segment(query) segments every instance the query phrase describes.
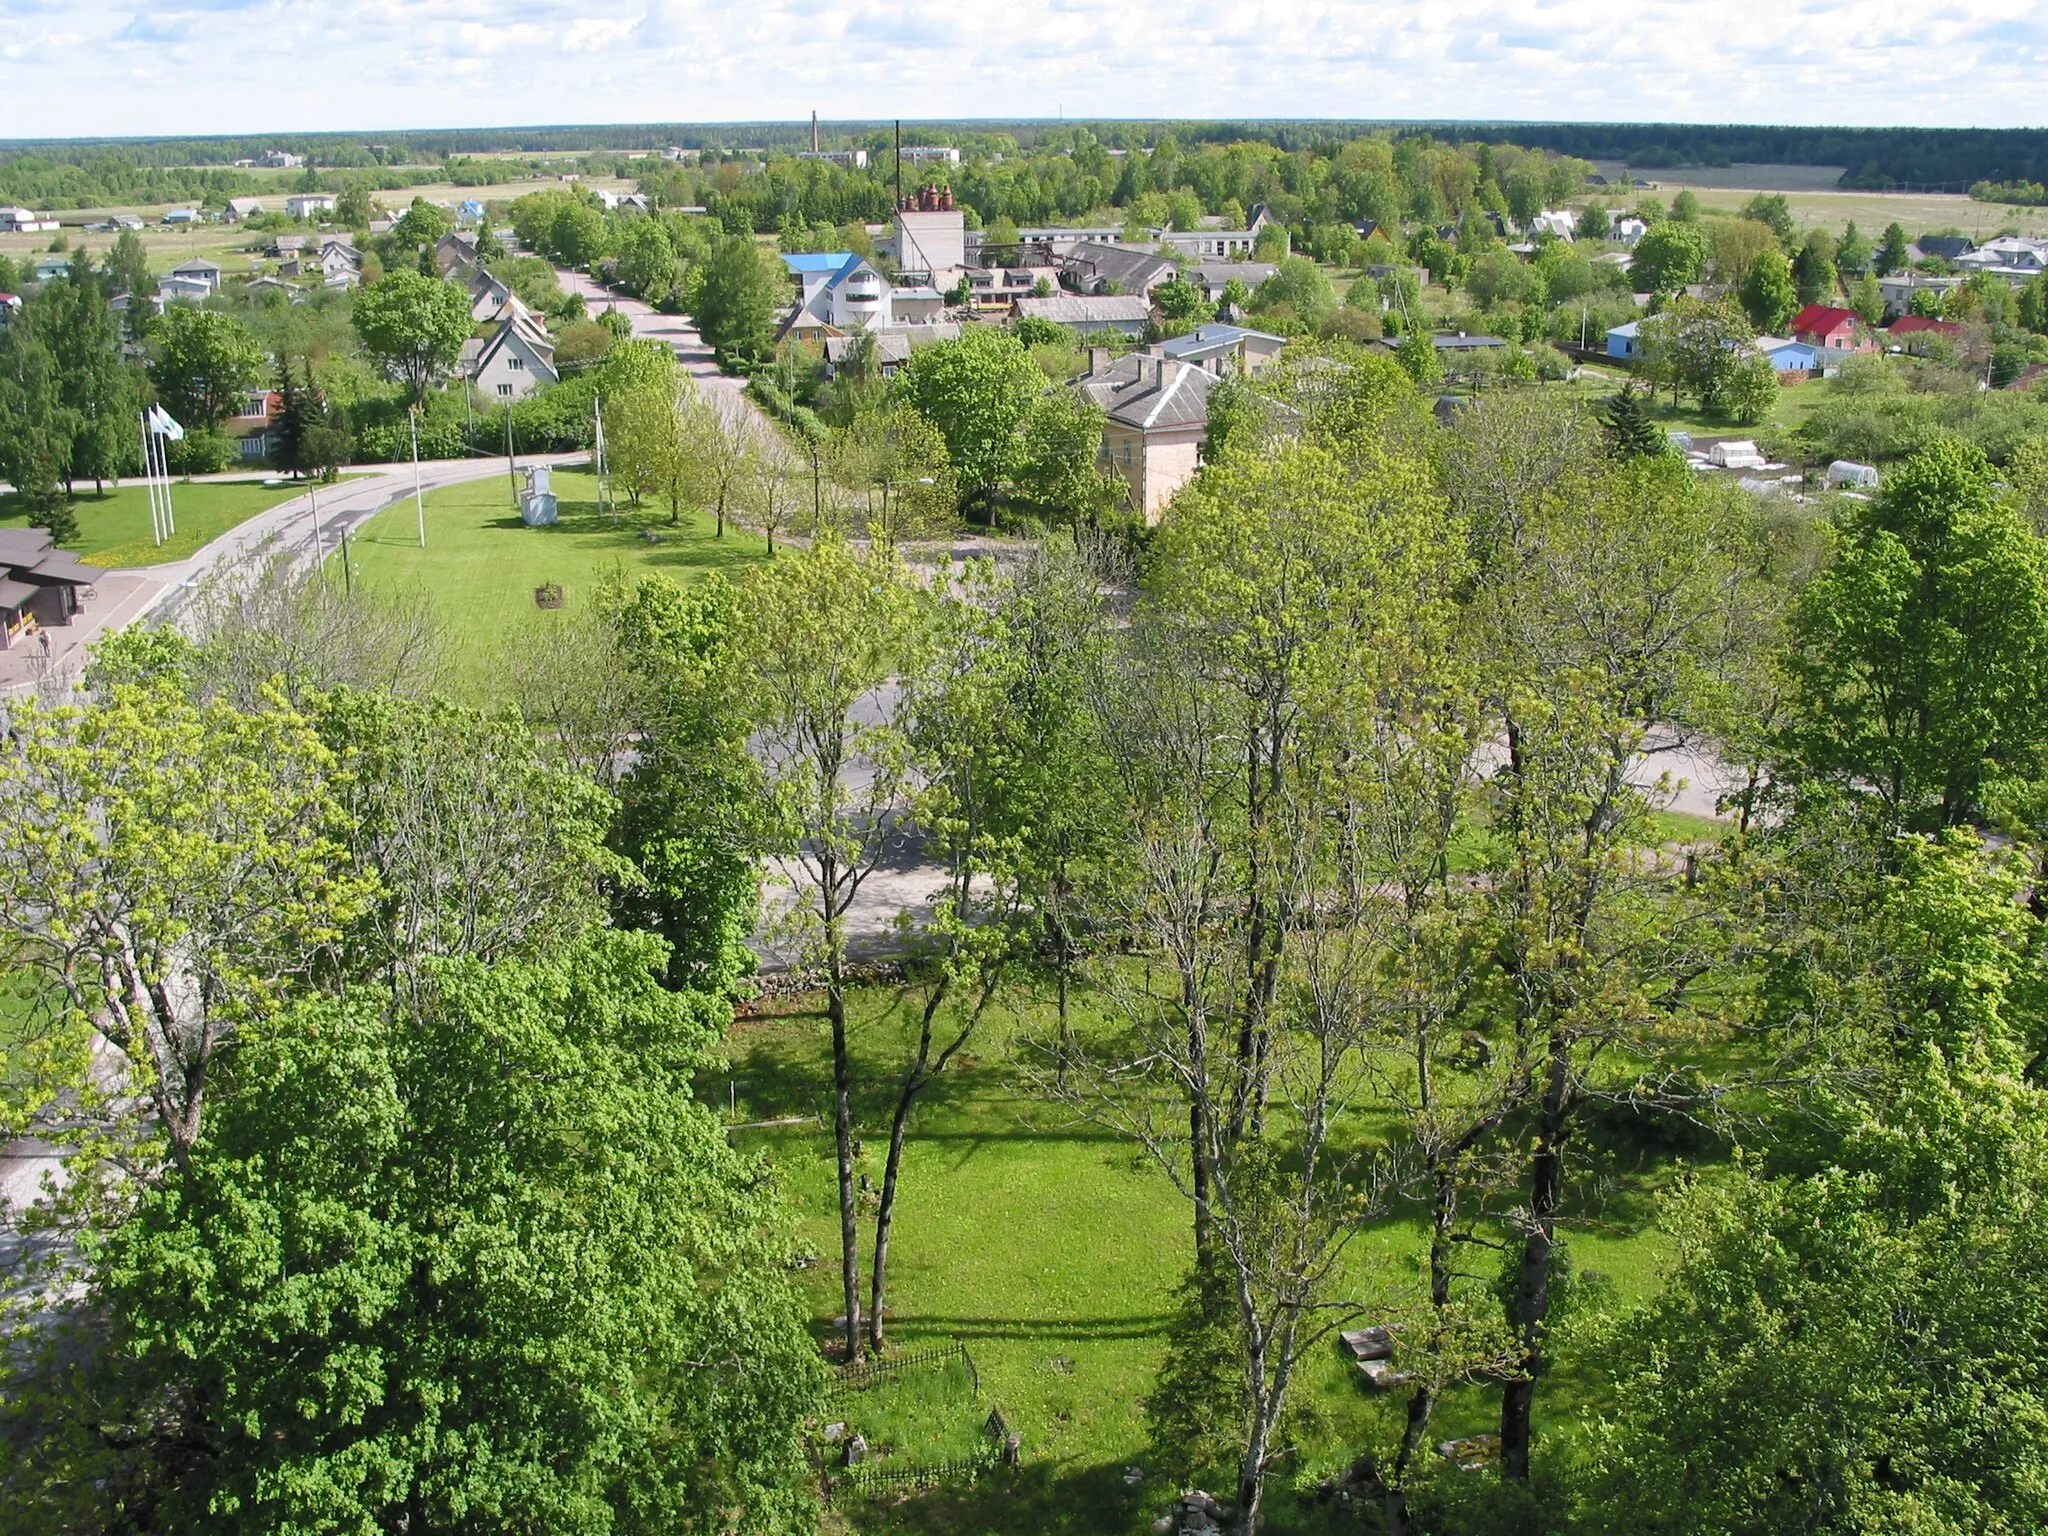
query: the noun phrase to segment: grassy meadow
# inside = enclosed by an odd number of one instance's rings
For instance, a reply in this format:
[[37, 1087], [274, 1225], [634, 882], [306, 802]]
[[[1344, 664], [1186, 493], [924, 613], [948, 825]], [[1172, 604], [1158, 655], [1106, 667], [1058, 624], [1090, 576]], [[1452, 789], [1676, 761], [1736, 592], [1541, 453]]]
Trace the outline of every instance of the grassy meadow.
[[[978, 1367], [982, 1395], [1024, 1438], [1023, 1470], [916, 1496], [842, 1497], [833, 1518], [846, 1532], [1065, 1536], [1143, 1530], [1177, 1491], [1149, 1461], [1144, 1404], [1168, 1347], [1167, 1329], [1192, 1251], [1191, 1206], [1139, 1146], [1056, 1105], [1035, 1087], [1036, 1046], [1055, 1029], [1052, 983], [1026, 977], [991, 1007], [970, 1047], [920, 1101], [906, 1148], [890, 1277], [889, 1339], [904, 1350], [965, 1343]], [[700, 1090], [741, 1124], [805, 1116], [809, 1123], [735, 1131], [737, 1145], [766, 1154], [796, 1213], [805, 1287], [821, 1340], [840, 1311], [835, 1165], [830, 1132], [830, 1038], [819, 998], [764, 1002], [731, 1033], [727, 1067], [704, 1076]], [[1654, 1223], [1654, 1197], [1681, 1165], [1615, 1125], [1595, 1128], [1576, 1155], [1568, 1236], [1576, 1269], [1612, 1305], [1652, 1294], [1668, 1245]], [[1305, 1361], [1297, 1400], [1306, 1455], [1278, 1476], [1269, 1526], [1278, 1534], [1350, 1529], [1312, 1499], [1315, 1482], [1350, 1463], [1369, 1434], [1387, 1431], [1406, 1396], [1370, 1391], [1332, 1342]], [[855, 996], [850, 1021], [863, 1175], [880, 1183], [894, 1078], [912, 1046], [921, 992], [876, 986]], [[1420, 1207], [1400, 1196], [1358, 1232], [1345, 1258], [1359, 1296], [1414, 1297], [1426, 1229]], [[1599, 1390], [1566, 1348], [1563, 1365], [1538, 1393], [1539, 1433], [1572, 1437], [1599, 1406]], [[1497, 1428], [1498, 1392], [1474, 1386], [1454, 1392], [1433, 1422], [1431, 1442]], [[1102, 996], [1083, 987], [1075, 992], [1075, 1024], [1083, 1036], [1112, 1028]], [[1383, 1116], [1357, 1115], [1346, 1129], [1363, 1141], [1393, 1134]], [[1473, 1247], [1471, 1271], [1490, 1279], [1498, 1255]], [[863, 1265], [872, 1236], [872, 1195], [863, 1221]], [[1693, 818], [1660, 831], [1690, 834]]]
[[[80, 536], [66, 545], [89, 563], [110, 568], [148, 567], [182, 560], [255, 515], [303, 493], [301, 486], [267, 485], [257, 481], [172, 482], [173, 512], [176, 530], [161, 546], [154, 542], [147, 488], [138, 480], [96, 495], [84, 481], [74, 505]], [[27, 526], [29, 514], [17, 495], [0, 495], [0, 526]]]
[[595, 476], [585, 469], [557, 469], [552, 476], [561, 518], [553, 527], [529, 528], [520, 521], [508, 477], [494, 476], [430, 492], [425, 498], [426, 548], [420, 548], [416, 507], [409, 497], [375, 516], [350, 542], [351, 578], [374, 585], [415, 586], [428, 593], [448, 633], [450, 666], [459, 691], [482, 702], [502, 696], [501, 665], [509, 647], [534, 634], [535, 589], [554, 583], [563, 589], [565, 611], [573, 612], [613, 576], [657, 570], [685, 583], [713, 570], [731, 573], [767, 557], [763, 538], [729, 525], [723, 539], [715, 537], [712, 519], [698, 513], [671, 525], [667, 511], [651, 504], [637, 510], [622, 503], [615, 516], [598, 511]]

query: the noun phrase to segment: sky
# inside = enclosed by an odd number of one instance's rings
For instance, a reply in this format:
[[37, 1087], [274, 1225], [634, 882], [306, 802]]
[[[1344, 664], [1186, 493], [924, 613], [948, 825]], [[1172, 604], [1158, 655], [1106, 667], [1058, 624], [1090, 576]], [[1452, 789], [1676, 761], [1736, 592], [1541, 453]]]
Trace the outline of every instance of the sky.
[[2009, 127], [2048, 123], [2048, 0], [1487, 0], [640, 0], [201, 0], [143, 9], [108, 0], [0, 0], [0, 139], [595, 123], [907, 118], [1366, 118], [1594, 120]]

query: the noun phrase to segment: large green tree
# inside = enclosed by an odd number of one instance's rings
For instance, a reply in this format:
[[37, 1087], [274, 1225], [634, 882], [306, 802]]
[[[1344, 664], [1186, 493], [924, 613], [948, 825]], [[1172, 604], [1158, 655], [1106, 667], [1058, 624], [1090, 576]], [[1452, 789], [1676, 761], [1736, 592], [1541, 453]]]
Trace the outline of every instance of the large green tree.
[[734, 235], [720, 240], [706, 259], [692, 268], [683, 301], [722, 368], [733, 369], [758, 362], [768, 354], [777, 313], [787, 297], [788, 280], [777, 262], [748, 237]]
[[692, 1073], [708, 1063], [727, 1015], [712, 998], [664, 989], [659, 941], [605, 931], [525, 961], [441, 961], [408, 997], [371, 987], [303, 1001], [270, 1016], [225, 1073], [216, 1118], [186, 1164], [97, 1245], [93, 1299], [109, 1330], [101, 1359], [58, 1376], [36, 1406], [44, 1432], [73, 1436], [31, 1498], [30, 1518], [212, 1532], [541, 1529], [601, 1536], [622, 1530], [779, 1533], [807, 1528], [814, 1516], [800, 1422], [815, 1406], [823, 1372], [787, 1277], [786, 1237], [771, 1185], [691, 1091]]
[[1028, 403], [1046, 388], [1045, 378], [1017, 338], [995, 327], [973, 327], [957, 339], [917, 349], [897, 376], [896, 392], [943, 434], [964, 497], [986, 510], [1015, 470], [1018, 448], [1017, 427]]
[[1712, 251], [1705, 231], [1697, 224], [1673, 219], [1659, 223], [1645, 233], [1632, 251], [1631, 284], [1641, 292], [1670, 293], [1701, 280]]
[[2020, 511], [1997, 496], [1992, 469], [1977, 448], [1952, 441], [1936, 444], [1891, 473], [1877, 499], [1849, 507], [1837, 527], [1835, 560], [1801, 594], [1790, 665], [1798, 684], [1798, 712], [1787, 734], [1788, 769], [1808, 781], [1871, 791], [1898, 823], [1960, 823], [1982, 811], [1987, 789], [2001, 780], [2039, 778], [2048, 734], [2048, 692], [2038, 662], [2048, 644], [2048, 557]]
[[1802, 1531], [1868, 1536], [1899, 1531], [2017, 1533], [2048, 1525], [2048, 1443], [2035, 1428], [2048, 1420], [2048, 1211], [2048, 1105], [2035, 1068], [2042, 1039], [2039, 924], [2021, 899], [2021, 871], [1963, 835], [1905, 841], [1900, 875], [1873, 921], [1855, 1003], [1829, 1039], [1846, 1071], [1830, 1081], [1822, 1125], [1683, 1193], [1669, 1222], [1678, 1247], [1662, 1294], [1618, 1321], [1606, 1359], [1617, 1390], [1589, 1489], [1588, 1528], [1676, 1536]]
[[48, 343], [57, 366], [60, 400], [72, 435], [66, 480], [90, 478], [97, 482], [120, 476], [135, 459], [138, 436], [139, 377], [122, 362], [118, 318], [109, 306], [101, 280], [88, 271], [75, 269], [72, 274], [45, 286], [28, 318]]
[[398, 271], [363, 290], [354, 301], [352, 321], [367, 353], [393, 378], [405, 385], [414, 404], [423, 400], [429, 387], [456, 361], [472, 329], [469, 298], [462, 288], [416, 271]]
[[1781, 335], [1798, 310], [1800, 303], [1800, 290], [1790, 262], [1779, 252], [1769, 249], [1758, 257], [1741, 286], [1740, 295], [1743, 308], [1758, 331], [1765, 334]]
[[47, 527], [60, 542], [68, 542], [76, 533], [75, 518], [65, 505], [60, 483], [70, 474], [74, 425], [64, 407], [59, 366], [49, 346], [25, 323], [0, 327], [0, 469], [27, 505], [37, 526]]
[[148, 372], [164, 408], [187, 429], [212, 431], [237, 410], [247, 392], [261, 382], [268, 360], [263, 348], [241, 320], [227, 313], [178, 304], [169, 306], [152, 329]]

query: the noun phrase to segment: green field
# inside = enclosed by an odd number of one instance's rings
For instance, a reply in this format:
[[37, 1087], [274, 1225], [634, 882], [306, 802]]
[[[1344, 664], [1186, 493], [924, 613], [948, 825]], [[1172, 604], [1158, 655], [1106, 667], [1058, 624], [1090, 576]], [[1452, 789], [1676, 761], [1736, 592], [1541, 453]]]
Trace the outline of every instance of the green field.
[[[303, 487], [269, 486], [254, 481], [202, 482], [173, 482], [172, 491], [176, 532], [159, 547], [152, 539], [148, 493], [141, 483], [129, 483], [98, 496], [85, 489], [74, 504], [80, 530], [79, 538], [67, 545], [89, 563], [114, 568], [151, 566], [182, 560], [256, 514], [303, 493]], [[0, 526], [27, 526], [29, 515], [16, 495], [0, 495]]]
[[622, 505], [614, 518], [597, 509], [595, 477], [585, 470], [555, 470], [553, 483], [560, 503], [560, 522], [549, 528], [526, 528], [514, 507], [509, 478], [496, 476], [441, 489], [426, 495], [426, 548], [419, 547], [416, 507], [410, 498], [377, 515], [351, 542], [352, 578], [370, 583], [418, 587], [429, 594], [448, 632], [450, 666], [463, 692], [482, 700], [501, 696], [500, 665], [509, 644], [530, 631], [537, 588], [553, 583], [562, 587], [566, 610], [574, 612], [608, 577], [655, 570], [687, 582], [711, 570], [733, 571], [764, 558], [767, 546], [759, 536], [730, 527], [720, 540], [709, 517], [694, 514], [671, 526], [667, 512], [650, 505], [637, 511]]
[[[1023, 1472], [915, 1497], [841, 1501], [846, 1528], [862, 1532], [1098, 1534], [1141, 1530], [1176, 1492], [1155, 1469], [1128, 1485], [1123, 1470], [1148, 1463], [1143, 1405], [1167, 1345], [1166, 1328], [1191, 1252], [1191, 1207], [1138, 1147], [1047, 1102], [1029, 1083], [1030, 1040], [1052, 1028], [1051, 984], [1017, 986], [988, 1014], [970, 1052], [926, 1093], [907, 1144], [891, 1274], [890, 1340], [906, 1349], [963, 1342], [975, 1357], [982, 1394], [1025, 1439]], [[736, 1132], [739, 1146], [767, 1152], [799, 1216], [799, 1247], [816, 1260], [803, 1274], [820, 1335], [840, 1308], [835, 1174], [830, 1133], [830, 1034], [814, 999], [790, 999], [734, 1026], [726, 1069], [704, 1079], [701, 1091], [744, 1123], [813, 1115], [815, 1124]], [[1597, 1133], [1581, 1149], [1570, 1241], [1577, 1269], [1618, 1302], [1654, 1291], [1666, 1242], [1653, 1223], [1654, 1196], [1674, 1165]], [[1300, 1394], [1307, 1456], [1276, 1477], [1269, 1528], [1292, 1535], [1335, 1528], [1302, 1492], [1355, 1457], [1369, 1427], [1406, 1401], [1368, 1392], [1333, 1344], [1304, 1363]], [[905, 1058], [918, 1000], [878, 986], [856, 995], [850, 1015], [863, 1174], [880, 1182], [894, 1074]], [[1414, 1284], [1424, 1225], [1415, 1209], [1400, 1205], [1362, 1230], [1347, 1257], [1360, 1296], [1404, 1296]], [[1599, 1404], [1598, 1392], [1568, 1351], [1538, 1396], [1538, 1431], [1569, 1437]], [[1454, 1394], [1435, 1418], [1431, 1441], [1496, 1428], [1497, 1392], [1475, 1387]], [[1084, 1033], [1098, 1021], [1086, 992], [1077, 992], [1076, 1017]], [[1361, 1117], [1356, 1135], [1383, 1135], [1391, 1128]], [[864, 1265], [872, 1211], [863, 1220]]]

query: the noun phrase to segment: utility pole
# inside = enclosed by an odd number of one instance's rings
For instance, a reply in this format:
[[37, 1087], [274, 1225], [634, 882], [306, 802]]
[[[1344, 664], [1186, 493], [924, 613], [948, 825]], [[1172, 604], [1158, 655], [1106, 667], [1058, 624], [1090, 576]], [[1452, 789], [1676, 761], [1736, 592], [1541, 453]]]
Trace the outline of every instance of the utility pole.
[[[412, 464], [414, 472], [419, 545], [422, 549], [426, 548], [423, 495], [418, 449], [417, 420], [417, 407], [409, 413], [409, 426], [411, 434]], [[344, 562], [346, 567], [345, 542], [344, 544]]]
[[312, 543], [314, 554], [314, 573], [317, 575], [322, 565], [320, 531], [317, 508], [317, 491], [309, 487], [309, 514], [312, 526]]

